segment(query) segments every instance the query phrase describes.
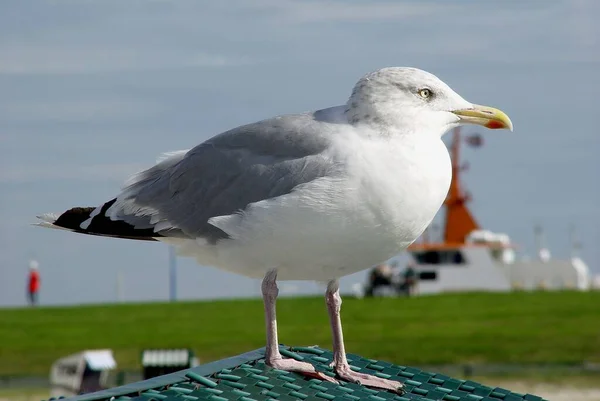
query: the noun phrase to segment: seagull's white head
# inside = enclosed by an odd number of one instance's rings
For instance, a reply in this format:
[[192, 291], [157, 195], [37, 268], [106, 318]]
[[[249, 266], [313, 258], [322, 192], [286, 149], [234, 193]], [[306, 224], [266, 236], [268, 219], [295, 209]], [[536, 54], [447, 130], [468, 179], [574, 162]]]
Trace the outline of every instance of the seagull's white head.
[[389, 134], [396, 132], [406, 133], [442, 135], [450, 129], [462, 124], [476, 124], [492, 129], [508, 129], [512, 131], [512, 122], [504, 112], [495, 108], [469, 103], [433, 74], [415, 68], [399, 67], [389, 67], [367, 74], [358, 81], [347, 103], [346, 113], [351, 123], [372, 125]]

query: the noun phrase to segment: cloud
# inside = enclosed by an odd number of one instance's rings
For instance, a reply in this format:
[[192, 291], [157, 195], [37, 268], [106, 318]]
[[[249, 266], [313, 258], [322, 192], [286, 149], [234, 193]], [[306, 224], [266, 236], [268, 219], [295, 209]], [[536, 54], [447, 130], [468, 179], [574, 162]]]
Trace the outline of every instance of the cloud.
[[600, 32], [600, 28], [596, 21], [596, 17], [600, 11], [597, 0], [575, 0], [570, 2], [565, 17], [565, 34], [570, 36], [575, 44], [583, 48], [587, 48], [590, 50], [595, 50], [596, 55], [599, 51], [598, 47]]
[[68, 45], [47, 43], [13, 42], [0, 45], [0, 53], [5, 55], [0, 66], [0, 74], [90, 74], [95, 73], [162, 70], [184, 68], [219, 67], [234, 65], [240, 65], [253, 63], [250, 59], [242, 57], [229, 57], [216, 54], [178, 52], [162, 48], [160, 53], [141, 47], [122, 47], [118, 45], [104, 44], [91, 48], [83, 43], [79, 44], [72, 43]]
[[260, 8], [267, 12], [274, 12], [285, 18], [285, 22], [294, 22], [337, 21], [362, 21], [385, 20], [400, 20], [435, 14], [440, 14], [456, 8], [455, 6], [422, 2], [375, 2], [353, 3], [346, 1], [305, 1], [283, 0], [259, 0], [247, 5], [248, 8]]
[[59, 166], [53, 165], [35, 165], [13, 166], [0, 170], [0, 183], [27, 183], [45, 181], [70, 180], [85, 180], [86, 182], [97, 181], [123, 181], [128, 177], [150, 166], [146, 164], [134, 163], [114, 163], [110, 164], [78, 165], [76, 166], [68, 165]]
[[109, 121], [135, 119], [161, 112], [165, 109], [161, 104], [145, 99], [120, 99], [116, 98], [98, 99], [79, 99], [66, 100], [58, 99], [43, 101], [36, 100], [7, 103], [3, 107], [8, 118], [13, 121], [20, 121], [33, 122], [37, 121], [56, 122], [76, 122]]

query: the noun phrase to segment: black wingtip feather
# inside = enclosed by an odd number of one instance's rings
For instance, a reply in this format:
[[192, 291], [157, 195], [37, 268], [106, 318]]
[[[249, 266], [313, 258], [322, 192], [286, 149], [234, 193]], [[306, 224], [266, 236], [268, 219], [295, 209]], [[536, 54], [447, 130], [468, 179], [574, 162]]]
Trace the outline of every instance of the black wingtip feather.
[[156, 237], [162, 237], [152, 229], [137, 229], [133, 226], [123, 221], [113, 221], [104, 214], [117, 199], [113, 199], [103, 205], [101, 211], [94, 217], [89, 225], [86, 229], [81, 228], [81, 224], [90, 217], [91, 213], [95, 210], [95, 207], [76, 207], [68, 210], [60, 215], [57, 220], [52, 223], [56, 226], [61, 227], [81, 233], [92, 235], [129, 239], [151, 241], [157, 241]]

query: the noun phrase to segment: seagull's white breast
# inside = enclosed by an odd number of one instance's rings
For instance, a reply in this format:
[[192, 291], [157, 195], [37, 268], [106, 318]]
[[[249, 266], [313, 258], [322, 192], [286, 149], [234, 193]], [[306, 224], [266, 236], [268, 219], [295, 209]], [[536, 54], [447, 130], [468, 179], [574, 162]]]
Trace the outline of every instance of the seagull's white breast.
[[451, 179], [451, 167], [449, 154], [443, 142], [437, 138], [415, 138], [411, 136], [393, 141], [371, 141], [363, 144], [363, 158], [354, 158], [356, 177], [360, 182], [360, 190], [357, 196], [365, 207], [372, 211], [372, 224], [379, 223], [379, 229], [404, 247], [413, 242], [430, 223], [442, 204], [447, 194]]

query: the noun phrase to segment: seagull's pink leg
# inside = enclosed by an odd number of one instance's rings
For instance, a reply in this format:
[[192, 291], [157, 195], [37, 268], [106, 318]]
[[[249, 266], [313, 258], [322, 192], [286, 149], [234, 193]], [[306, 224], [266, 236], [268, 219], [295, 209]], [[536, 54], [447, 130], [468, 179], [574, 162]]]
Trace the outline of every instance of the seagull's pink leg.
[[283, 359], [278, 347], [278, 339], [276, 315], [276, 299], [278, 295], [278, 288], [276, 282], [277, 273], [276, 270], [270, 270], [265, 276], [262, 283], [262, 291], [265, 311], [266, 331], [267, 340], [265, 360], [266, 364], [274, 368], [286, 371], [291, 371], [301, 373], [319, 379], [337, 383], [336, 380], [316, 370], [310, 363], [298, 361], [294, 359]]
[[334, 360], [333, 363], [334, 369], [340, 378], [344, 380], [361, 384], [366, 386], [395, 391], [401, 394], [403, 385], [399, 382], [386, 379], [371, 375], [356, 372], [350, 369], [346, 356], [340, 314], [342, 300], [339, 293], [339, 281], [333, 280], [328, 283], [326, 294], [326, 300], [332, 331]]

